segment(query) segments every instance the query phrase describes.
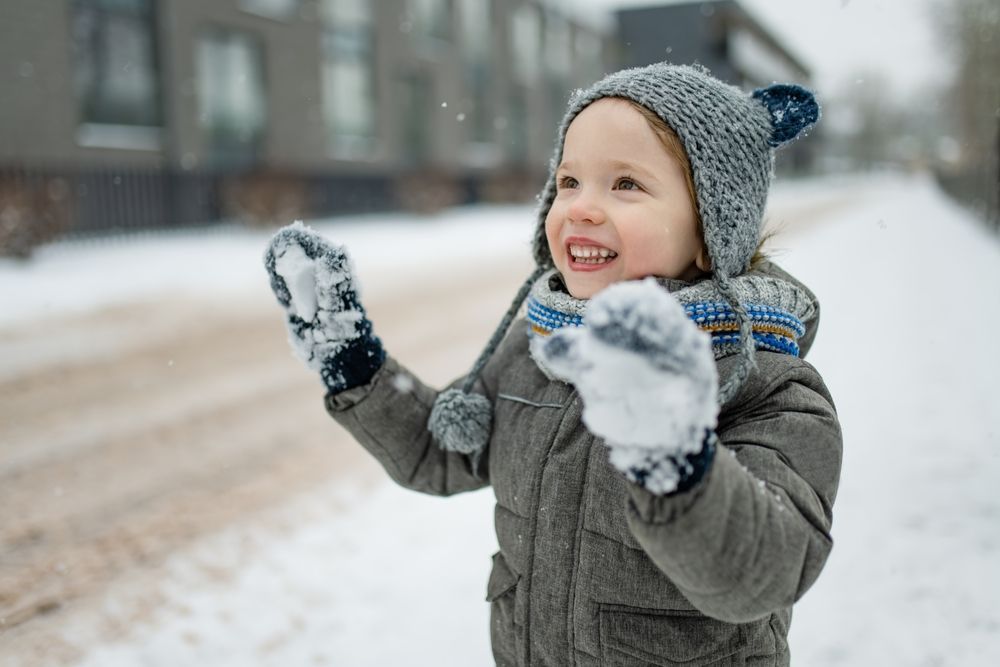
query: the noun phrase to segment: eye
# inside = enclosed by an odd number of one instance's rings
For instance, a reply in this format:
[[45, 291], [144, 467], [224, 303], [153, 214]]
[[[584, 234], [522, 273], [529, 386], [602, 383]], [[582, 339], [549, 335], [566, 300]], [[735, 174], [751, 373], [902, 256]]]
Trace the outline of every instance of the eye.
[[579, 184], [577, 180], [570, 176], [562, 176], [558, 178], [557, 185], [559, 189], [573, 189], [577, 188]]
[[634, 180], [630, 177], [625, 176], [618, 179], [615, 183], [614, 189], [623, 190], [642, 190], [641, 186]]

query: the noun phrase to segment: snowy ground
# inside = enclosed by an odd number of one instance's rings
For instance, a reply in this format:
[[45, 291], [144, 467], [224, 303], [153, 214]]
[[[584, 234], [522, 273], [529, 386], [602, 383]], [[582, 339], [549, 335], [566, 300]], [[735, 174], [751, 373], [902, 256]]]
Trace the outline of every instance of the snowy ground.
[[[778, 261], [812, 287], [824, 304], [820, 333], [809, 359], [823, 374], [839, 407], [845, 436], [844, 471], [835, 513], [833, 554], [820, 580], [796, 608], [791, 645], [796, 665], [995, 665], [1000, 655], [1000, 498], [994, 490], [1000, 479], [1000, 392], [989, 344], [1000, 325], [1000, 244], [924, 179], [886, 176], [859, 185], [857, 180], [801, 184], [780, 189], [772, 201], [789, 234], [775, 241]], [[268, 521], [232, 527], [176, 554], [164, 567], [155, 612], [117, 640], [95, 643], [90, 628], [66, 627], [65, 638], [83, 648], [85, 667], [204, 665], [490, 665], [485, 584], [494, 545], [491, 497], [487, 490], [442, 501], [402, 491], [387, 482], [372, 491], [341, 482], [273, 510]], [[23, 326], [35, 318], [163, 293], [205, 289], [246, 295], [267, 289], [258, 262], [263, 235], [243, 231], [234, 239], [224, 234], [186, 235], [104, 245], [65, 245], [48, 248], [30, 265], [0, 263], [0, 325]], [[395, 219], [325, 228], [349, 245], [370, 292], [396, 290], [411, 269], [461, 276], [485, 256], [526, 251], [531, 223], [528, 209], [464, 210], [416, 225]], [[105, 615], [129, 618], [142, 593], [122, 581], [102, 601]], [[144, 273], [124, 284], [115, 276], [134, 275], [138, 265]]]
[[835, 547], [823, 576], [797, 608], [792, 633], [793, 654], [802, 665], [1000, 665], [1000, 496], [995, 492], [1000, 479], [1000, 365], [992, 348], [1000, 327], [1000, 243], [928, 182], [918, 178], [884, 183], [883, 194], [796, 239], [782, 264], [805, 279], [823, 301], [820, 335], [809, 360], [820, 368], [837, 402], [846, 439], [843, 476], [835, 511]]
[[[148, 299], [163, 294], [263, 294], [270, 298], [261, 262], [264, 246], [271, 233], [227, 226], [200, 231], [166, 232], [116, 239], [54, 244], [41, 248], [29, 263], [0, 260], [0, 326], [47, 316], [63, 315], [128, 301]], [[524, 207], [493, 206], [455, 209], [435, 217], [388, 215], [355, 216], [331, 222], [309, 223], [348, 247], [352, 258], [363, 274], [373, 274], [372, 289], [398, 288], [413, 271], [427, 272], [429, 265], [467, 269], [489, 255], [529, 249], [530, 245], [530, 211]]]

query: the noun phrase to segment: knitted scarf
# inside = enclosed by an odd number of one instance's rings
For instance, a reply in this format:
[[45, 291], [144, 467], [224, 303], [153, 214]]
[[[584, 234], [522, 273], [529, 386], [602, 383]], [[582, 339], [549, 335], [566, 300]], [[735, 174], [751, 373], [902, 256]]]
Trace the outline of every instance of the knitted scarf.
[[[815, 308], [809, 296], [795, 285], [775, 277], [750, 271], [732, 280], [740, 300], [751, 319], [755, 348], [799, 356], [798, 339], [805, 334], [804, 322], [815, 315]], [[739, 327], [735, 313], [710, 280], [693, 283], [669, 279], [658, 279], [659, 283], [678, 300], [694, 323], [711, 336], [716, 360], [740, 352]], [[582, 326], [588, 300], [573, 298], [568, 292], [560, 274], [554, 269], [545, 272], [533, 283], [527, 302], [528, 336], [547, 336], [562, 326]]]

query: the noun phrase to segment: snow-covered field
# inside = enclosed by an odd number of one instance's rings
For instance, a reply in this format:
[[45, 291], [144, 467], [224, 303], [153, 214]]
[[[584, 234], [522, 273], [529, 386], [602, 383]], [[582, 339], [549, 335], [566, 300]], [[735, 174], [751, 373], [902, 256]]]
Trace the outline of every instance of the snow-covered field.
[[[1000, 326], [1000, 243], [922, 177], [882, 176], [875, 179], [815, 182], [780, 187], [771, 202], [782, 219], [809, 215], [774, 241], [776, 260], [813, 288], [824, 305], [820, 333], [809, 359], [822, 372], [837, 402], [845, 435], [844, 470], [835, 512], [833, 555], [817, 584], [796, 607], [792, 633], [793, 664], [807, 666], [996, 665], [1000, 656], [1000, 451], [1000, 388], [991, 343]], [[66, 639], [85, 648], [85, 667], [300, 665], [490, 665], [485, 583], [495, 542], [489, 490], [443, 500], [405, 492], [386, 482], [373, 490], [339, 483], [275, 509], [266, 522], [233, 528], [203, 540], [167, 562], [154, 611], [120, 640], [95, 643], [93, 629], [66, 627]], [[265, 234], [243, 231], [236, 233], [185, 234], [104, 244], [65, 244], [48, 247], [26, 266], [0, 261], [0, 325], [24, 326], [37, 318], [161, 294], [209, 290], [250, 299], [270, 297], [259, 261]], [[428, 221], [376, 218], [320, 227], [349, 246], [369, 292], [395, 289], [413, 269], [460, 276], [485, 257], [527, 251], [532, 222], [528, 208], [463, 209]], [[143, 595], [122, 582], [102, 602], [107, 617], [131, 618]]]

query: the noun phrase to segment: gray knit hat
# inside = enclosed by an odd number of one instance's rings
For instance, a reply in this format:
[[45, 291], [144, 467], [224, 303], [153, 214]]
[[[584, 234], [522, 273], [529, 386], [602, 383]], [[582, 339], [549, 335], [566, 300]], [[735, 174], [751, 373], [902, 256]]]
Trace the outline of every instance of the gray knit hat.
[[[576, 91], [561, 122], [546, 185], [540, 195], [533, 249], [537, 268], [522, 288], [462, 388], [443, 393], [436, 405], [428, 425], [444, 448], [474, 454], [474, 463], [489, 437], [489, 403], [482, 397], [467, 393], [509, 326], [533, 282], [553, 264], [543, 225], [556, 195], [556, 171], [561, 161], [566, 131], [575, 117], [595, 100], [611, 97], [628, 99], [648, 108], [676, 131], [690, 162], [704, 238], [712, 267], [712, 279], [739, 319], [742, 362], [720, 390], [720, 404], [732, 397], [754, 366], [754, 346], [750, 321], [729, 280], [747, 270], [759, 240], [768, 190], [773, 170], [773, 149], [791, 141], [819, 119], [819, 107], [810, 91], [795, 85], [776, 84], [748, 94], [711, 76], [706, 68], [698, 66], [676, 66], [663, 63], [611, 73], [587, 89]], [[475, 433], [468, 431], [475, 424]]]
[[[702, 67], [657, 64], [615, 72], [573, 96], [559, 129], [559, 134], [550, 164], [548, 181], [541, 194], [534, 248], [536, 263], [551, 267], [552, 261], [545, 236], [544, 223], [557, 191], [555, 173], [562, 159], [562, 149], [568, 127], [578, 114], [596, 100], [609, 97], [626, 98], [651, 110], [675, 131], [683, 144], [691, 165], [701, 224], [715, 275], [736, 276], [747, 269], [758, 242], [773, 164], [773, 147], [791, 139], [818, 118], [818, 108], [811, 94], [798, 86], [774, 86], [750, 95], [711, 76]], [[778, 122], [785, 128], [780, 138], [775, 135]]]

